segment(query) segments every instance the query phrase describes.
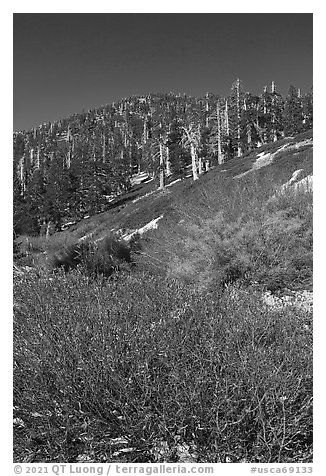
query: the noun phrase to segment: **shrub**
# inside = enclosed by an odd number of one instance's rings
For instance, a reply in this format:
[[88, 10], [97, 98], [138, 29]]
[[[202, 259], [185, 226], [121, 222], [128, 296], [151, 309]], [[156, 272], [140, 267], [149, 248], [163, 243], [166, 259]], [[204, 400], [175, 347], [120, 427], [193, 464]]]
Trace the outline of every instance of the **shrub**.
[[159, 227], [148, 241], [142, 241], [143, 249], [140, 253], [142, 265], [153, 272], [167, 271], [169, 276], [181, 278], [186, 282], [202, 290], [212, 285], [222, 288], [227, 284], [238, 281], [248, 286], [257, 281], [261, 287], [275, 291], [284, 287], [297, 287], [312, 281], [312, 193], [301, 190], [294, 192], [278, 193], [270, 175], [256, 173], [245, 177], [239, 181], [222, 179], [214, 176], [214, 187], [210, 184], [208, 194], [202, 185], [200, 193], [195, 194], [194, 198], [186, 196], [176, 209], [174, 217], [164, 221], [164, 227]]
[[[311, 315], [306, 311], [289, 308], [279, 311], [267, 308], [256, 293], [249, 293], [239, 287], [228, 286], [222, 295], [212, 291], [199, 296], [178, 282], [147, 275], [124, 275], [106, 282], [89, 279], [76, 270], [68, 274], [59, 273], [50, 279], [33, 277], [17, 284], [15, 294], [16, 310], [14, 319], [15, 341], [14, 400], [16, 421], [24, 422], [15, 426], [15, 461], [74, 462], [86, 455], [90, 461], [124, 461], [143, 462], [158, 461], [154, 457], [155, 442], [162, 441], [169, 450], [162, 460], [176, 462], [176, 444], [184, 443], [195, 449], [201, 462], [222, 462], [227, 460], [246, 462], [311, 462], [311, 398], [312, 392]], [[116, 437], [124, 437], [133, 451], [114, 456]]]
[[66, 248], [65, 252], [60, 256], [54, 256], [53, 260], [53, 264], [56, 269], [62, 267], [66, 272], [80, 266], [85, 274], [92, 277], [100, 275], [108, 277], [124, 263], [131, 264], [130, 248], [123, 242], [118, 240], [113, 237], [107, 237], [98, 243], [88, 242], [82, 242], [76, 243]]

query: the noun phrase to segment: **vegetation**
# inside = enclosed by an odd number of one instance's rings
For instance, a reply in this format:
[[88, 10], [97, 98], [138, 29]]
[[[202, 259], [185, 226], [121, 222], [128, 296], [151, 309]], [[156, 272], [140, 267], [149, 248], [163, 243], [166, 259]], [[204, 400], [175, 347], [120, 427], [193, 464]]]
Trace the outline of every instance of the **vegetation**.
[[312, 90], [303, 95], [292, 85], [286, 98], [278, 94], [273, 83], [270, 92], [266, 87], [260, 96], [244, 92], [241, 81], [237, 80], [232, 86], [229, 96], [224, 98], [214, 94], [207, 94], [202, 98], [193, 98], [186, 95], [152, 94], [142, 97], [136, 96], [80, 114], [76, 114], [56, 122], [41, 125], [29, 131], [14, 132], [14, 235], [50, 235], [63, 229], [67, 224], [110, 208], [114, 199], [130, 190], [132, 177], [136, 172], [145, 171], [163, 187], [171, 172], [184, 176], [188, 171], [187, 167], [191, 162], [193, 178], [197, 179], [209, 166], [224, 163], [236, 156], [240, 157], [256, 148], [276, 141], [285, 136], [294, 135], [311, 129], [313, 117], [312, 110]]
[[133, 451], [119, 455], [118, 461], [155, 462], [153, 451], [160, 442], [167, 442], [168, 452], [161, 457], [166, 461], [176, 461], [174, 453], [177, 442], [187, 443], [198, 455], [198, 461], [223, 462], [227, 457], [234, 461], [280, 462], [309, 461], [311, 457], [311, 394], [312, 390], [311, 343], [311, 315], [295, 308], [279, 311], [266, 308], [258, 294], [230, 286], [221, 295], [214, 289], [200, 297], [178, 282], [141, 274], [125, 275], [113, 280], [92, 282], [78, 271], [56, 275], [51, 279], [30, 278], [19, 283], [16, 291], [15, 336], [15, 416], [16, 420], [15, 461], [78, 461], [85, 455], [92, 461], [111, 461], [115, 450], [114, 438], [125, 437]]
[[[311, 175], [312, 149], [304, 146], [278, 152], [270, 165], [243, 175], [254, 164], [253, 154], [220, 165], [194, 182], [183, 180], [172, 187], [83, 221], [70, 230], [47, 237], [28, 238], [30, 258], [48, 255], [53, 273], [45, 272], [42, 265], [33, 272], [19, 271], [15, 277], [14, 314], [14, 460], [22, 462], [80, 462], [84, 461], [167, 462], [187, 461], [206, 462], [312, 462], [312, 314], [309, 308], [294, 304], [272, 308], [263, 299], [263, 291], [282, 292], [286, 289], [310, 289], [312, 284], [312, 195], [310, 187], [282, 188], [296, 170], [303, 169], [303, 176]], [[163, 213], [158, 230], [152, 230], [127, 245], [112, 237], [112, 230], [134, 231]], [[267, 145], [259, 152], [274, 153], [284, 144], [296, 144], [298, 138]], [[25, 238], [21, 240], [17, 249], [26, 261]], [[299, 141], [312, 137], [307, 132]], [[90, 232], [92, 237], [80, 241]]]

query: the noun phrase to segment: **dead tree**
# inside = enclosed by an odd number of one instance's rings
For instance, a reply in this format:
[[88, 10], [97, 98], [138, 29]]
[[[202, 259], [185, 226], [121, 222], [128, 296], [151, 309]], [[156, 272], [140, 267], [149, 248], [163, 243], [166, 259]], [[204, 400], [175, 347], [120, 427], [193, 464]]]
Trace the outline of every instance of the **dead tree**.
[[192, 167], [193, 181], [198, 180], [199, 176], [198, 175], [198, 157], [197, 153], [200, 143], [200, 136], [199, 131], [195, 129], [193, 124], [189, 124], [191, 125], [187, 127], [182, 127], [184, 134], [184, 145], [190, 147], [190, 151], [192, 163]]

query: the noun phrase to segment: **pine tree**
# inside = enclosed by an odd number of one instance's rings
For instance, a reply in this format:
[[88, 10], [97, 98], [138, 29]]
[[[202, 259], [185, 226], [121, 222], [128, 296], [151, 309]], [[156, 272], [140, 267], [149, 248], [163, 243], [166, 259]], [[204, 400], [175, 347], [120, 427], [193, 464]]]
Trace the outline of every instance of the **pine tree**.
[[177, 121], [172, 122], [170, 132], [168, 136], [167, 142], [167, 146], [169, 150], [169, 161], [171, 165], [172, 172], [175, 174], [180, 174], [184, 172], [186, 166], [190, 161], [190, 154], [182, 145], [182, 137], [183, 135], [181, 127]]
[[271, 92], [271, 96], [270, 117], [271, 115], [270, 124], [270, 133], [269, 140], [274, 142], [283, 137], [284, 133], [283, 119], [284, 103], [283, 99], [281, 95], [277, 93], [275, 83], [276, 82], [272, 81]]
[[286, 136], [291, 136], [299, 133], [304, 130], [303, 123], [304, 117], [302, 105], [302, 101], [297, 89], [291, 85], [285, 102], [284, 117], [284, 128]]
[[46, 193], [46, 183], [42, 171], [36, 170], [30, 178], [26, 191], [24, 199], [25, 205], [24, 209], [26, 214], [27, 223], [25, 221], [25, 226], [27, 225], [27, 229], [24, 231], [29, 233], [27, 234], [37, 235], [41, 232], [42, 226], [46, 221], [47, 216], [45, 195]]
[[230, 138], [233, 143], [236, 150], [236, 154], [239, 158], [243, 152], [242, 138], [243, 134], [242, 122], [243, 102], [244, 96], [242, 84], [241, 80], [238, 78], [232, 85], [231, 92], [229, 100], [230, 104], [229, 103], [228, 121], [230, 124]]
[[308, 130], [312, 127], [313, 123], [313, 92], [312, 87], [311, 89], [308, 93], [304, 95], [302, 99], [303, 113], [303, 126], [304, 130]]

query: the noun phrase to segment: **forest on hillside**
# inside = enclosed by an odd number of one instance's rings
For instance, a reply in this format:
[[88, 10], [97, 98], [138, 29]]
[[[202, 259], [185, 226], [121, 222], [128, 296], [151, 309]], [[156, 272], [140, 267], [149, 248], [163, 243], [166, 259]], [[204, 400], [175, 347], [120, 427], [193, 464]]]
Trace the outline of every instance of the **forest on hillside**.
[[227, 98], [210, 93], [201, 98], [190, 97], [185, 94], [159, 93], [132, 97], [57, 121], [44, 124], [27, 131], [15, 132], [13, 149], [14, 205], [14, 235], [47, 235], [60, 230], [67, 223], [107, 209], [113, 199], [131, 188], [131, 177], [138, 172], [147, 172], [151, 177], [159, 179], [159, 187], [164, 188], [165, 178], [171, 175], [183, 175], [191, 163], [194, 181], [214, 164], [221, 164], [234, 157], [239, 157], [253, 149], [286, 136], [291, 136], [311, 129], [313, 124], [313, 95], [312, 90], [304, 94], [292, 85], [284, 99], [277, 91], [274, 82], [258, 96], [244, 90], [242, 82], [238, 79], [233, 84]]

